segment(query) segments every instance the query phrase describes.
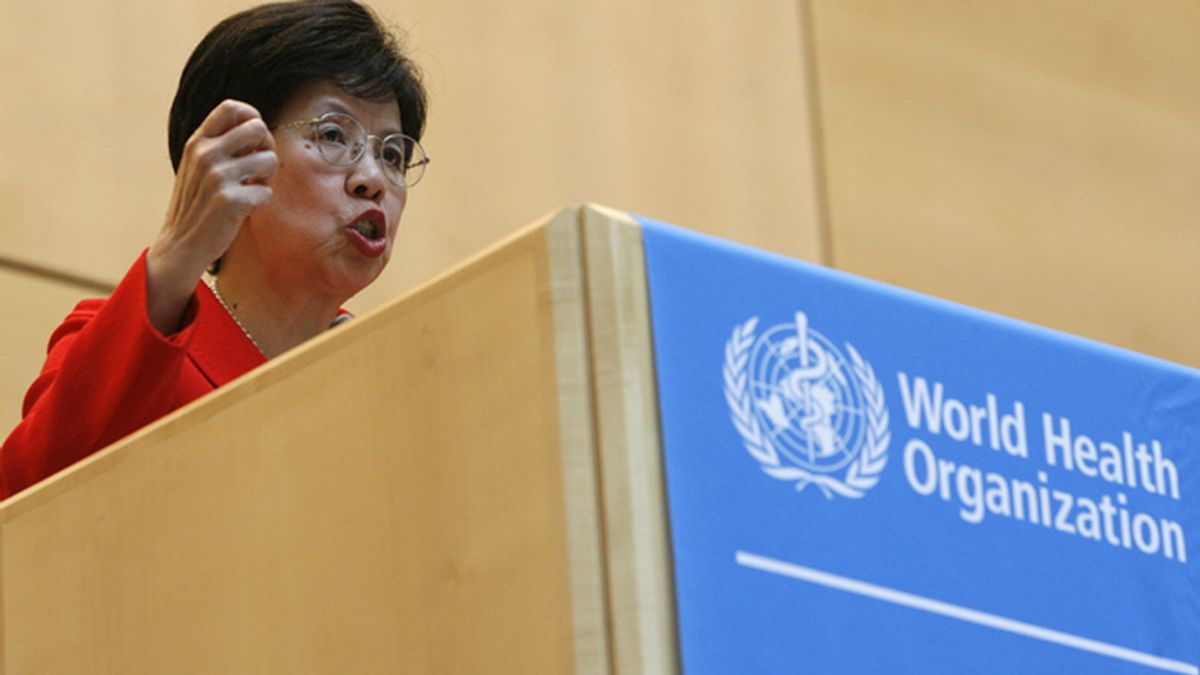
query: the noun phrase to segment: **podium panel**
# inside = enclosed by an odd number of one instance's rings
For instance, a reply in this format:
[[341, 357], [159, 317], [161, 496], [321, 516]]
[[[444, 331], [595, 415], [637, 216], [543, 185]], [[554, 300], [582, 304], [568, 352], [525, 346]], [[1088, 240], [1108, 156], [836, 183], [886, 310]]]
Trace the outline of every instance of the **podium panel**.
[[608, 654], [594, 463], [577, 210], [567, 210], [396, 303], [360, 317], [9, 501], [2, 507], [4, 672], [268, 672], [291, 673], [607, 672]]

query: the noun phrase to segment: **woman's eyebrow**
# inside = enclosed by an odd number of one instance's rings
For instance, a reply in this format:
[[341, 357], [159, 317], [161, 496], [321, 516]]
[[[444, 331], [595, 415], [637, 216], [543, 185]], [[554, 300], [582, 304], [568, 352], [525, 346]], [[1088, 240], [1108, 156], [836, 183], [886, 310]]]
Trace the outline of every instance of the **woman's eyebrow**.
[[337, 97], [325, 97], [318, 100], [316, 107], [324, 112], [328, 112], [332, 109], [332, 111], [339, 112], [345, 114], [352, 115], [351, 111]]
[[[319, 116], [328, 112], [337, 112], [353, 117], [365, 126], [365, 123], [354, 114], [339, 98], [333, 97], [327, 97], [318, 100], [316, 106], [317, 112], [315, 116]], [[386, 136], [403, 133], [402, 124], [398, 126], [381, 130], [377, 132], [368, 129], [368, 133], [375, 133], [380, 136]]]

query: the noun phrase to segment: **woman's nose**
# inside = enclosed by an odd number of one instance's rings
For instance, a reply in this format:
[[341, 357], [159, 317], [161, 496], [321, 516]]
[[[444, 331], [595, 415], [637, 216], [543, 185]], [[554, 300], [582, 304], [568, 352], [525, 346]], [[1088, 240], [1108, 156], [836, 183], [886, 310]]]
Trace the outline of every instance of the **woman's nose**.
[[372, 143], [365, 150], [361, 158], [353, 166], [347, 182], [347, 190], [356, 196], [374, 201], [380, 201], [388, 187], [388, 180], [384, 173], [383, 166]]

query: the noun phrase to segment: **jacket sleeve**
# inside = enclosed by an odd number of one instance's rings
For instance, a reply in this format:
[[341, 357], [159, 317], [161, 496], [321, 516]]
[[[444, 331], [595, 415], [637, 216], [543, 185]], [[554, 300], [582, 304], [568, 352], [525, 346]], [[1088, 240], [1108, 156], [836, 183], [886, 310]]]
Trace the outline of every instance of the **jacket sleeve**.
[[166, 414], [174, 407], [175, 392], [193, 332], [196, 300], [193, 296], [178, 332], [165, 337], [151, 324], [148, 316], [145, 251], [107, 300], [86, 300], [80, 303], [52, 334], [42, 372], [26, 392], [22, 420], [5, 441], [0, 456], [0, 498], [7, 497], [55, 473]]

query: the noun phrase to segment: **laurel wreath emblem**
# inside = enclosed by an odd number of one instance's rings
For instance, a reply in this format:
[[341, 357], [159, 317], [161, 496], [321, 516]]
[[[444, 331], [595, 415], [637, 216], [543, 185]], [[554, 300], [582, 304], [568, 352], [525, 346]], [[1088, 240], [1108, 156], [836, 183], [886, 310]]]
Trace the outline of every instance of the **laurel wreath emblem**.
[[726, 345], [724, 369], [725, 397], [730, 407], [732, 422], [743, 438], [744, 447], [768, 475], [781, 480], [796, 481], [796, 490], [802, 490], [809, 485], [816, 485], [828, 499], [835, 493], [850, 498], [860, 498], [877, 484], [887, 462], [887, 449], [890, 442], [889, 415], [884, 403], [883, 390], [872, 368], [850, 343], [845, 343], [854, 376], [860, 385], [865, 404], [866, 422], [864, 446], [855, 460], [850, 464], [841, 480], [833, 476], [814, 473], [800, 467], [783, 463], [770, 438], [763, 434], [753, 408], [748, 376], [746, 370], [758, 320], [757, 316], [736, 327]]

